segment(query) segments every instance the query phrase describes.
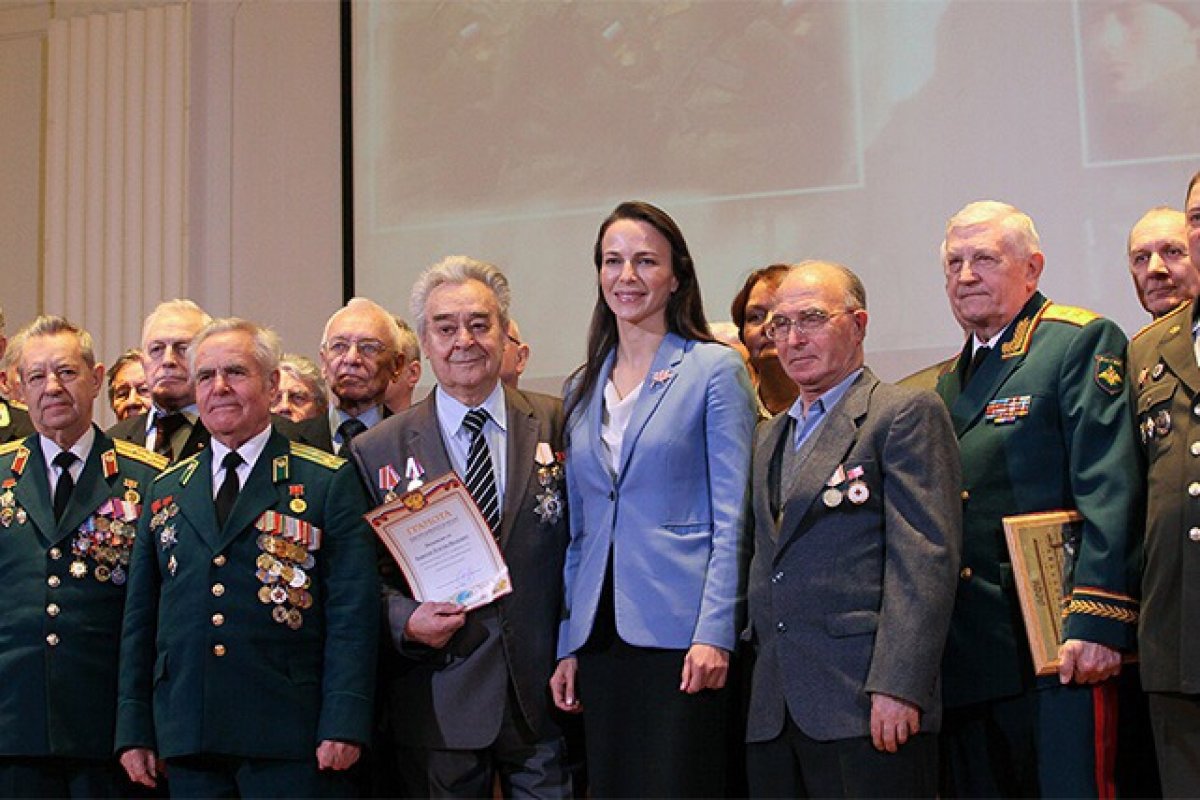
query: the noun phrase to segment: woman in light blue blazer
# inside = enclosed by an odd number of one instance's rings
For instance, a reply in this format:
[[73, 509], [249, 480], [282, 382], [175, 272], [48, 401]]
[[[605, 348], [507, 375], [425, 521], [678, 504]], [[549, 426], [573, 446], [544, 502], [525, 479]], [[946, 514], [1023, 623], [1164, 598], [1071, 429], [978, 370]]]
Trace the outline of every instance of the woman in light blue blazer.
[[589, 334], [587, 360], [569, 382], [567, 392], [567, 480], [571, 536], [565, 567], [565, 615], [559, 631], [559, 665], [550, 684], [557, 706], [566, 711], [583, 711], [589, 776], [593, 796], [709, 796], [723, 794], [729, 701], [724, 686], [741, 621], [744, 589], [742, 545], [755, 406], [743, 359], [710, 336], [690, 254], [675, 221], [655, 206], [632, 202], [619, 205], [601, 226], [594, 253], [599, 289]]

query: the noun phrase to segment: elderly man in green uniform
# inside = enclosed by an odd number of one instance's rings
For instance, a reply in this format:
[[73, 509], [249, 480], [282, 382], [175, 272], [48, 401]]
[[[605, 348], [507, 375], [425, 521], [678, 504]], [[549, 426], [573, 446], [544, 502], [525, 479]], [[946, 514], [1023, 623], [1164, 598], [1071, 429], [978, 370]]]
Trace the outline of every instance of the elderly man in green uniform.
[[[948, 221], [942, 255], [948, 297], [969, 336], [956, 364], [941, 375], [937, 388], [950, 410], [960, 447], [963, 471], [963, 554], [957, 596], [943, 666], [945, 713], [943, 729], [944, 796], [1111, 796], [1112, 710], [1123, 652], [1134, 648], [1141, 492], [1124, 375], [1125, 337], [1114, 323], [1085, 310], [1052, 303], [1036, 290], [1045, 260], [1031, 219], [1007, 203], [981, 202], [966, 206]], [[1076, 509], [1083, 517], [1078, 537], [1066, 544], [1071, 564], [1063, 591], [1063, 622], [1057, 676], [1035, 677], [1002, 526], [1002, 517], [1058, 509]]]
[[119, 645], [130, 554], [143, 497], [166, 460], [135, 445], [110, 439], [93, 424], [94, 401], [102, 389], [104, 368], [95, 361], [90, 335], [61, 317], [39, 317], [14, 338], [13, 351], [37, 433], [0, 448], [0, 616], [0, 796], [97, 797], [120, 795], [119, 770], [112, 755]]
[[[1146, 460], [1148, 479], [1143, 613], [1139, 631], [1141, 682], [1149, 696], [1150, 712], [1164, 796], [1193, 797], [1200, 789], [1200, 597], [1194, 587], [1200, 584], [1200, 407], [1200, 368], [1198, 364], [1196, 303], [1194, 297], [1139, 332], [1130, 344], [1129, 359], [1136, 428]], [[1200, 263], [1200, 171], [1190, 181], [1185, 209], [1187, 243], [1193, 263]]]
[[352, 467], [337, 457], [288, 441], [272, 427], [269, 409], [278, 383], [279, 344], [273, 333], [240, 319], [214, 320], [196, 335], [189, 354], [201, 421], [212, 436], [210, 447], [167, 470], [151, 487], [135, 550], [123, 633], [116, 745], [131, 780], [153, 787], [163, 758], [173, 796], [344, 796], [346, 771], [357, 761], [370, 731], [378, 618], [378, 595], [373, 538], [362, 515], [367, 509], [365, 493]]

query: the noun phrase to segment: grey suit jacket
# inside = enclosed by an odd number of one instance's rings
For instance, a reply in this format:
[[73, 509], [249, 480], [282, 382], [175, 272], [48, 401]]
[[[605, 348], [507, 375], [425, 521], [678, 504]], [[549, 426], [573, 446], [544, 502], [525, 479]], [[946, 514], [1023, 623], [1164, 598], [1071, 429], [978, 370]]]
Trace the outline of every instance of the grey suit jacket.
[[953, 604], [961, 538], [960, 466], [955, 438], [946, 409], [935, 394], [883, 384], [866, 368], [814, 433], [810, 452], [790, 475], [780, 475], [779, 515], [771, 513], [771, 464], [790, 443], [790, 417], [784, 413], [758, 427], [754, 450], [752, 483], [755, 548], [749, 579], [750, 629], [759, 649], [753, 679], [747, 736], [749, 742], [767, 741], [781, 733], [786, 712], [809, 737], [824, 741], [870, 735], [870, 693], [883, 693], [912, 702], [922, 709], [921, 731], [936, 731], [940, 724], [939, 666]]
[[[417, 605], [387, 552], [381, 556], [387, 616], [392, 643], [382, 678], [399, 744], [442, 749], [479, 749], [491, 745], [498, 735], [511, 679], [518, 713], [539, 739], [555, 736], [559, 731], [552, 717], [548, 683], [556, 663], [555, 642], [562, 600], [562, 565], [569, 536], [566, 513], [554, 522], [543, 522], [535, 509], [541, 492], [534, 455], [539, 442], [547, 442], [555, 453], [562, 450], [562, 406], [559, 398], [505, 388], [507, 427], [507, 478], [500, 535], [501, 550], [510, 571], [514, 592], [469, 614], [465, 625], [444, 649], [435, 650], [406, 641], [402, 632]], [[435, 392], [422, 402], [387, 419], [353, 440], [351, 453], [377, 504], [385, 494], [378, 481], [379, 469], [389, 464], [403, 477], [408, 457], [416, 457], [430, 480], [453, 469], [438, 425]], [[565, 482], [556, 487], [565, 505]]]

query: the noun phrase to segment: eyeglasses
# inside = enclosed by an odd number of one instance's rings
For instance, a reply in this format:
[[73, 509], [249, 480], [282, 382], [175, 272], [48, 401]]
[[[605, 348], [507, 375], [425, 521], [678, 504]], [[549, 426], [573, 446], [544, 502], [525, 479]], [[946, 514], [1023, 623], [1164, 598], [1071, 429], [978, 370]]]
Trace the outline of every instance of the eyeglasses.
[[808, 309], [793, 317], [777, 314], [773, 314], [767, 322], [763, 329], [764, 336], [772, 341], [780, 341], [785, 340], [794, 332], [807, 336], [816, 333], [822, 329], [834, 318], [841, 315], [852, 313], [853, 309], [828, 312], [818, 309]]
[[380, 341], [371, 339], [359, 340], [333, 339], [323, 344], [323, 349], [334, 358], [345, 358], [354, 347], [358, 352], [363, 357], [373, 359], [378, 357], [390, 349], [387, 345]]

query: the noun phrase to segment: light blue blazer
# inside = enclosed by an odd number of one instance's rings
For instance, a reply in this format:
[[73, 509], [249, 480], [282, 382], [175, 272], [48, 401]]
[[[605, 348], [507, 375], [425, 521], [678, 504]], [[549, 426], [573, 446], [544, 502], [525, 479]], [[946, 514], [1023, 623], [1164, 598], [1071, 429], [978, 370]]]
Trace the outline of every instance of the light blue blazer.
[[702, 643], [733, 650], [744, 606], [745, 569], [741, 555], [744, 522], [748, 506], [751, 448], [756, 415], [754, 397], [743, 361], [732, 349], [718, 344], [699, 342], [668, 333], [660, 345], [625, 432], [618, 475], [613, 476], [600, 435], [604, 408], [603, 391], [613, 368], [614, 354], [609, 353], [591, 396], [583, 399], [573, 414], [568, 429], [567, 479], [571, 537], [564, 569], [566, 605], [557, 647], [560, 659], [583, 647], [592, 629], [611, 550], [616, 626], [621, 639], [634, 646], [679, 649]]

